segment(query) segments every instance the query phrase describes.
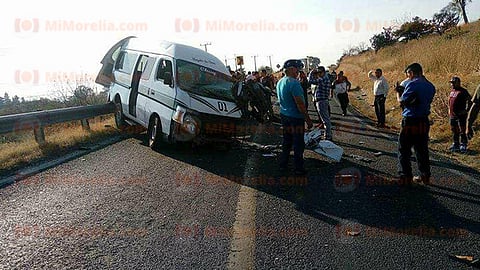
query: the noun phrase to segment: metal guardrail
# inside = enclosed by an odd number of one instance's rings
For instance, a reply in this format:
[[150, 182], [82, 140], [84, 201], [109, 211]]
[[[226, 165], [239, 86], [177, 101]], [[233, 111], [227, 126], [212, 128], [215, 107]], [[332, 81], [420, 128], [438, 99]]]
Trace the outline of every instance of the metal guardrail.
[[94, 117], [113, 113], [115, 109], [115, 105], [112, 103], [106, 103], [108, 104], [83, 106], [58, 109], [34, 112], [17, 114], [12, 115], [0, 116], [0, 134], [13, 133], [28, 130], [34, 130], [35, 140], [41, 145], [45, 143], [44, 127], [49, 125], [72, 121], [81, 120], [83, 128], [89, 130], [88, 118], [94, 118]]

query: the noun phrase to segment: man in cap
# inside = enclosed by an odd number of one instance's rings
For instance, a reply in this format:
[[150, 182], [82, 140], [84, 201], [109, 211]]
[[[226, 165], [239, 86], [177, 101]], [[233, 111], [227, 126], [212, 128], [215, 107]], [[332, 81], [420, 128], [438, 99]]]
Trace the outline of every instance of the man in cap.
[[480, 110], [480, 84], [479, 84], [476, 89], [471, 101], [472, 105], [469, 111], [467, 119], [467, 127], [466, 134], [468, 139], [472, 139], [474, 134], [473, 128], [473, 124], [477, 118], [478, 114]]
[[[420, 181], [425, 184], [429, 184], [431, 175], [428, 144], [430, 127], [429, 116], [432, 102], [436, 91], [434, 85], [427, 80], [423, 75], [423, 70], [420, 64], [414, 63], [406, 67], [405, 72], [410, 80], [406, 85], [403, 93], [397, 90], [397, 99], [403, 109], [402, 114], [402, 122], [399, 137], [398, 152], [400, 183], [409, 186], [413, 180]], [[414, 178], [413, 176], [411, 164], [412, 147], [414, 147], [416, 155], [418, 167], [421, 175]]]
[[276, 87], [277, 95], [280, 105], [280, 113], [283, 130], [283, 136], [282, 151], [279, 164], [281, 169], [286, 169], [288, 165], [288, 160], [292, 146], [294, 153], [294, 159], [295, 175], [305, 175], [303, 155], [305, 147], [304, 137], [305, 129], [305, 121], [309, 129], [313, 126], [312, 122], [305, 107], [305, 101], [303, 91], [300, 82], [296, 79], [300, 70], [303, 68], [303, 63], [299, 60], [287, 60], [283, 66], [286, 76], [279, 80]]
[[468, 108], [470, 107], [471, 97], [467, 90], [461, 86], [461, 81], [459, 77], [453, 76], [450, 81], [451, 86], [451, 90], [448, 103], [449, 105], [449, 110], [450, 124], [453, 136], [453, 143], [449, 149], [450, 151], [454, 152], [459, 151], [463, 153], [467, 152], [467, 134], [466, 136], [467, 124]]

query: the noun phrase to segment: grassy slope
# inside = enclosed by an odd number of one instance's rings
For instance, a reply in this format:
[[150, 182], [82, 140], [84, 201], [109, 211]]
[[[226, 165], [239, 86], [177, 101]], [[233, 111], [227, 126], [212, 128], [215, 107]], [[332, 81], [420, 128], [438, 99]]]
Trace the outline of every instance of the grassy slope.
[[402, 81], [405, 77], [403, 70], [409, 63], [418, 62], [424, 67], [425, 76], [436, 86], [437, 92], [432, 107], [431, 117], [434, 121], [431, 131], [431, 148], [480, 170], [480, 160], [478, 156], [480, 149], [480, 118], [474, 127], [477, 133], [475, 138], [469, 144], [470, 151], [469, 155], [451, 154], [446, 151], [451, 142], [451, 133], [448, 121], [447, 101], [449, 90], [449, 79], [453, 74], [461, 77], [463, 86], [472, 94], [480, 81], [480, 20], [473, 23], [459, 27], [441, 36], [435, 35], [382, 49], [376, 53], [370, 52], [355, 56], [345, 57], [340, 63], [338, 71], [342, 69], [352, 83], [352, 89], [358, 86], [357, 91], [353, 91], [350, 95], [351, 104], [368, 116], [375, 120], [374, 108], [369, 105], [373, 104], [372, 83], [367, 77], [368, 70], [381, 68], [390, 85], [390, 91], [388, 95], [386, 104], [387, 112], [387, 125], [398, 129], [401, 117], [401, 111], [398, 105], [393, 88], [396, 81]]
[[34, 139], [32, 130], [18, 135], [19, 139], [14, 142], [4, 143], [0, 143], [0, 176], [13, 170], [18, 169], [33, 162], [39, 161], [45, 158], [56, 157], [63, 155], [82, 145], [87, 145], [94, 142], [111, 136], [119, 133], [117, 129], [113, 128], [115, 120], [111, 117], [99, 117], [90, 120], [91, 131], [84, 131], [78, 121], [70, 123], [64, 123], [46, 127], [45, 131], [46, 141], [46, 145], [40, 148]]

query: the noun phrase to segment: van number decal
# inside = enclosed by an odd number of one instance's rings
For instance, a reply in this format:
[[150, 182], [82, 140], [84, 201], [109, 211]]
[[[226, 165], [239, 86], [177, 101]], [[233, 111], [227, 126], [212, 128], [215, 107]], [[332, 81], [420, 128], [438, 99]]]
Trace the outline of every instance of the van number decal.
[[219, 111], [229, 112], [228, 111], [227, 104], [224, 102], [218, 102], [218, 107]]

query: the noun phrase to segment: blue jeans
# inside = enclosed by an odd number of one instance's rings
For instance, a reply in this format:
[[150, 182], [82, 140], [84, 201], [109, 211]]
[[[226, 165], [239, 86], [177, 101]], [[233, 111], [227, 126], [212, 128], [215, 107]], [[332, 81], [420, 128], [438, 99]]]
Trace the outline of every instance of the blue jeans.
[[330, 117], [329, 106], [329, 100], [320, 100], [316, 102], [316, 104], [317, 110], [319, 114], [320, 118], [325, 126], [326, 132], [326, 139], [331, 140], [332, 138], [332, 134]]
[[288, 162], [291, 149], [293, 146], [294, 156], [294, 166], [296, 170], [302, 170], [304, 167], [304, 162], [303, 155], [305, 147], [305, 143], [304, 138], [305, 128], [304, 119], [296, 118], [289, 117], [284, 115], [280, 115], [283, 129], [283, 135], [282, 152], [280, 156], [280, 167], [286, 168], [288, 166]]

